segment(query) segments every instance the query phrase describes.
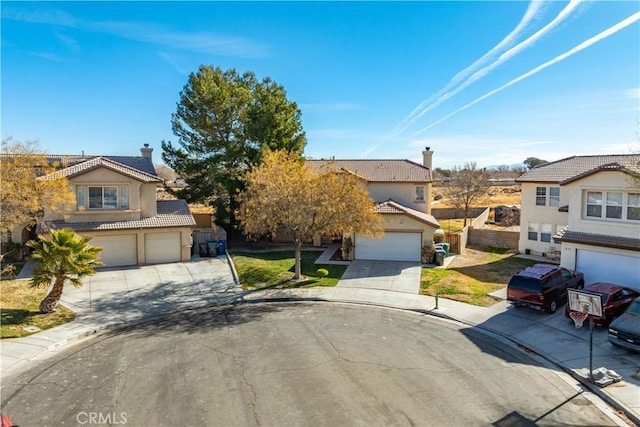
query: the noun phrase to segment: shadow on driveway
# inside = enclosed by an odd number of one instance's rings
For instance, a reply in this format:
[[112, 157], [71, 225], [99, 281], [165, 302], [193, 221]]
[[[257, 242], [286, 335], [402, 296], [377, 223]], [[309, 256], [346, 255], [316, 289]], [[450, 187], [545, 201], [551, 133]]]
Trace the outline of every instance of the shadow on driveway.
[[343, 275], [337, 286], [342, 287], [386, 290], [416, 294], [418, 294], [420, 286], [421, 264], [414, 262], [357, 260], [351, 263]]

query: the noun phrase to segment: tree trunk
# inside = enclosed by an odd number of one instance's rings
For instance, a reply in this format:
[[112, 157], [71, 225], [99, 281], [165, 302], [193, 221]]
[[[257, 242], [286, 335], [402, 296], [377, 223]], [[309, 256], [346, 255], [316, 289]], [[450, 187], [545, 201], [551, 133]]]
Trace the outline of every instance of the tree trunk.
[[59, 302], [61, 298], [64, 284], [64, 280], [57, 277], [52, 289], [39, 305], [39, 309], [41, 313], [46, 314], [50, 313], [56, 310]]
[[464, 218], [463, 227], [466, 227], [467, 223], [468, 212], [469, 206], [465, 206], [464, 211]]
[[299, 280], [301, 277], [301, 250], [302, 242], [299, 238], [294, 240], [295, 248], [295, 257], [294, 280]]

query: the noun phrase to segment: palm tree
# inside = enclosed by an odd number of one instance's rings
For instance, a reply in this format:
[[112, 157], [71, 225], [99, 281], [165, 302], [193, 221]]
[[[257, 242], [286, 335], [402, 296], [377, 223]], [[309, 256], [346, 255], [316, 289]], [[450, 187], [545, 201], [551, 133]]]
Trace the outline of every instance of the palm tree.
[[67, 280], [75, 287], [82, 287], [81, 277], [95, 274], [94, 267], [104, 264], [98, 260], [98, 255], [102, 248], [92, 246], [88, 244], [90, 237], [76, 235], [74, 231], [68, 229], [52, 230], [50, 237], [41, 237], [40, 241], [29, 241], [26, 245], [35, 250], [30, 258], [37, 263], [31, 283], [34, 287], [49, 286], [54, 281], [53, 287], [40, 304], [39, 311], [45, 314], [55, 311], [61, 298], [64, 284]]

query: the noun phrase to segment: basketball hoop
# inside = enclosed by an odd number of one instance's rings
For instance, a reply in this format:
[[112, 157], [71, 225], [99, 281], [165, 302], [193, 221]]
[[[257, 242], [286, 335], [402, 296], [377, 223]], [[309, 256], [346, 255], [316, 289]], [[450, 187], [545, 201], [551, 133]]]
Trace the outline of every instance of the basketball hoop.
[[568, 314], [574, 322], [576, 328], [581, 328], [583, 325], [584, 319], [585, 321], [588, 317], [588, 313], [584, 312], [572, 311]]

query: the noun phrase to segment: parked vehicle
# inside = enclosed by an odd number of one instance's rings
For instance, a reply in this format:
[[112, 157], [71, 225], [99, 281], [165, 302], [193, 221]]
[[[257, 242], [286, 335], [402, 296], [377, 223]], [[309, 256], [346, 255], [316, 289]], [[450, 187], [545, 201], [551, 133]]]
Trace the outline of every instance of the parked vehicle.
[[551, 264], [537, 264], [526, 268], [515, 274], [511, 279], [507, 287], [507, 300], [517, 306], [526, 306], [538, 310], [554, 313], [560, 304], [567, 301], [567, 288], [583, 289], [584, 283], [584, 278], [582, 273]]
[[[598, 326], [608, 326], [614, 319], [622, 314], [635, 298], [640, 297], [640, 292], [629, 288], [614, 284], [600, 282], [584, 286], [584, 290], [601, 296], [603, 317], [593, 317], [594, 324]], [[568, 318], [570, 312], [569, 303], [565, 307], [565, 314]]]
[[625, 348], [633, 351], [640, 352], [640, 298], [636, 298], [627, 308], [628, 309], [617, 318], [609, 325], [608, 334], [609, 341], [615, 346]]

